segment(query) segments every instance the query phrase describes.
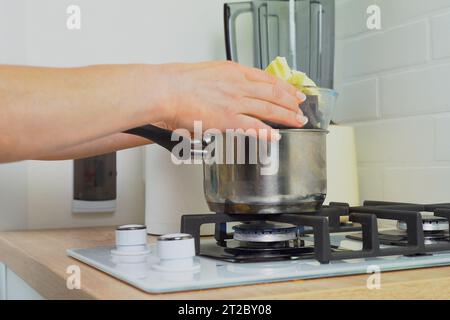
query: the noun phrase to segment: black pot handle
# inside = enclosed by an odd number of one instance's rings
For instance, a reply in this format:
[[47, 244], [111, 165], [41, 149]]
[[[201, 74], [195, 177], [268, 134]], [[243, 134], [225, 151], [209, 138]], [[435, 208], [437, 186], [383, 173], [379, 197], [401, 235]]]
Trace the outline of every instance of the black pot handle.
[[[172, 153], [174, 147], [180, 143], [184, 139], [188, 139], [188, 138], [175, 133], [172, 131], [160, 128], [156, 126], [150, 125], [143, 126], [124, 131], [124, 133], [130, 134], [142, 137], [147, 139], [159, 145], [167, 150]], [[180, 159], [184, 160], [189, 159], [189, 157], [201, 156], [206, 155], [207, 152], [203, 149], [207, 146], [208, 142], [204, 140], [200, 141], [196, 141], [190, 140], [191, 148], [191, 154], [185, 156], [181, 150], [180, 154], [175, 156]], [[195, 147], [195, 145], [199, 145], [200, 143], [203, 147]]]
[[[130, 134], [142, 137], [152, 141], [157, 144], [161, 146], [170, 152], [172, 152], [173, 149], [184, 137], [179, 136], [179, 135], [175, 135], [172, 131], [164, 129], [151, 125], [143, 126], [124, 131], [124, 133]], [[180, 139], [172, 141], [172, 137], [176, 137], [176, 136]]]

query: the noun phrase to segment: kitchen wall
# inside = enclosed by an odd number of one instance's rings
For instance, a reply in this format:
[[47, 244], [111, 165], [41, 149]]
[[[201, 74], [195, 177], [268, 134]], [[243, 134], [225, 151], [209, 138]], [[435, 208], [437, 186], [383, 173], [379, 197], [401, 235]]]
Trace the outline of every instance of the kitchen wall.
[[[450, 81], [450, 0], [337, 0], [336, 84], [341, 96], [335, 120], [355, 126], [356, 130], [361, 199], [375, 199], [434, 202], [449, 201], [448, 183], [450, 176], [450, 91], [447, 86]], [[222, 31], [222, 0], [168, 0], [160, 1], [138, 0], [0, 0], [0, 63], [59, 66], [71, 66], [98, 63], [112, 63], [194, 61], [225, 58]], [[32, 161], [0, 165], [0, 229], [40, 228], [119, 224], [144, 221], [144, 195], [142, 150], [138, 149], [118, 153], [118, 211], [114, 214], [75, 215], [71, 213], [70, 207], [72, 184], [72, 161], [65, 161], [48, 163]], [[69, 32], [65, 27], [66, 9], [69, 4], [79, 4], [82, 10], [82, 30]], [[366, 27], [366, 8], [373, 3], [380, 5], [382, 17], [382, 31], [368, 31]]]
[[[450, 0], [337, 0], [336, 86], [341, 95], [335, 121], [354, 125], [356, 132], [358, 162], [361, 191], [361, 199], [380, 199], [398, 201], [429, 202], [450, 202]], [[382, 30], [369, 31], [366, 26], [366, 8], [372, 4], [378, 4], [381, 8]]]
[[[166, 0], [162, 1], [136, 0], [13, 0], [0, 0], [0, 63], [54, 66], [73, 66], [100, 63], [160, 63], [174, 61], [198, 61], [214, 59], [225, 59], [222, 29], [222, 1], [210, 0]], [[118, 153], [118, 211], [113, 214], [71, 214], [72, 176], [72, 161], [50, 162], [31, 161], [0, 165], [0, 229], [44, 228], [119, 224], [144, 221], [143, 151], [139, 148]], [[82, 28], [78, 31], [69, 31], [66, 27], [66, 8], [71, 4], [80, 5], [82, 12]], [[159, 170], [155, 167], [149, 170]]]

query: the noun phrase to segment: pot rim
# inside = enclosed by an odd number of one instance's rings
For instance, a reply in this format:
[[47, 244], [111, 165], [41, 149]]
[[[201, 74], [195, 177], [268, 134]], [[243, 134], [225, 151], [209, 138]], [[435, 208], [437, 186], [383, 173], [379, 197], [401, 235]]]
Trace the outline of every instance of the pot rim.
[[292, 129], [288, 128], [290, 129], [278, 129], [280, 133], [291, 133], [310, 132], [308, 133], [315, 132], [319, 133], [328, 134], [329, 132], [329, 130], [321, 129], [300, 129], [302, 128], [296, 129]]
[[339, 95], [339, 93], [335, 90], [328, 88], [313, 86], [304, 86], [304, 88], [316, 89], [317, 90], [320, 92], [329, 94], [330, 95], [335, 97], [336, 99]]

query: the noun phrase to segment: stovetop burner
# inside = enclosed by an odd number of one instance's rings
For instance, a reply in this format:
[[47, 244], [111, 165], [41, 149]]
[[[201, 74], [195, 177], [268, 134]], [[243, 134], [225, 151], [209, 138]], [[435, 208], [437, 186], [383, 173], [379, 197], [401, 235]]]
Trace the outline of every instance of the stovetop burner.
[[[447, 219], [441, 217], [428, 215], [422, 215], [422, 225], [425, 245], [436, 244], [444, 242], [450, 242], [449, 232], [449, 224]], [[408, 246], [407, 225], [404, 221], [397, 221], [397, 230], [387, 230], [379, 232], [378, 236], [381, 244], [395, 246]], [[348, 235], [347, 238], [354, 240], [362, 241], [363, 233], [355, 233], [357, 234]]]
[[234, 233], [233, 237], [235, 240], [250, 243], [271, 243], [286, 242], [291, 240], [295, 240], [298, 236], [297, 232], [298, 228], [294, 225], [286, 223], [276, 223], [268, 221], [257, 221], [255, 222], [251, 222], [238, 225], [233, 227]]
[[[333, 260], [361, 259], [384, 256], [414, 256], [450, 250], [450, 242], [448, 231], [450, 216], [450, 204], [430, 204], [426, 205], [375, 201], [366, 201], [362, 207], [352, 207], [344, 203], [332, 203], [328, 206], [323, 206], [318, 212], [309, 213], [269, 215], [258, 214], [248, 215], [219, 213], [202, 215], [186, 215], [182, 217], [181, 232], [190, 234], [194, 237], [197, 254], [227, 261], [238, 262], [250, 262], [309, 258], [313, 257], [321, 263], [328, 263]], [[348, 237], [362, 242], [362, 250], [343, 249], [332, 244], [330, 235], [336, 233], [359, 232]], [[200, 245], [200, 225], [214, 223], [216, 244], [208, 242]], [[399, 230], [378, 232], [378, 219], [387, 219], [397, 221]], [[232, 222], [242, 223], [233, 228], [234, 233], [228, 233], [227, 224]], [[341, 217], [348, 217], [349, 223], [341, 223]], [[305, 234], [308, 234], [308, 245], [303, 242]], [[424, 212], [431, 213], [422, 217]]]
[[237, 241], [233, 239], [229, 239], [224, 241], [221, 245], [210, 243], [202, 246], [201, 255], [230, 262], [260, 262], [269, 261], [292, 260], [296, 260], [302, 258], [314, 258], [314, 247], [310, 246], [305, 246], [304, 242], [300, 240], [296, 240], [276, 242], [269, 242], [265, 243], [261, 242], [247, 242]]
[[[424, 232], [433, 232], [448, 231], [449, 229], [449, 221], [446, 219], [441, 217], [428, 215], [424, 215], [422, 216], [423, 228]], [[407, 224], [403, 221], [398, 221], [397, 226], [398, 230], [406, 231], [407, 229]]]

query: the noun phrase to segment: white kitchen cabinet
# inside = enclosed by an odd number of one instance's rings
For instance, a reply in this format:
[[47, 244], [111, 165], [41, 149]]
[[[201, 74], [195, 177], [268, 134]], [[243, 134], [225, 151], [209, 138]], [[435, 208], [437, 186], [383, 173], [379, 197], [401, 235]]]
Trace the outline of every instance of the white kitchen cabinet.
[[40, 300], [44, 299], [38, 292], [31, 287], [22, 279], [16, 274], [12, 270], [8, 269], [5, 265], [0, 263], [0, 300]]

